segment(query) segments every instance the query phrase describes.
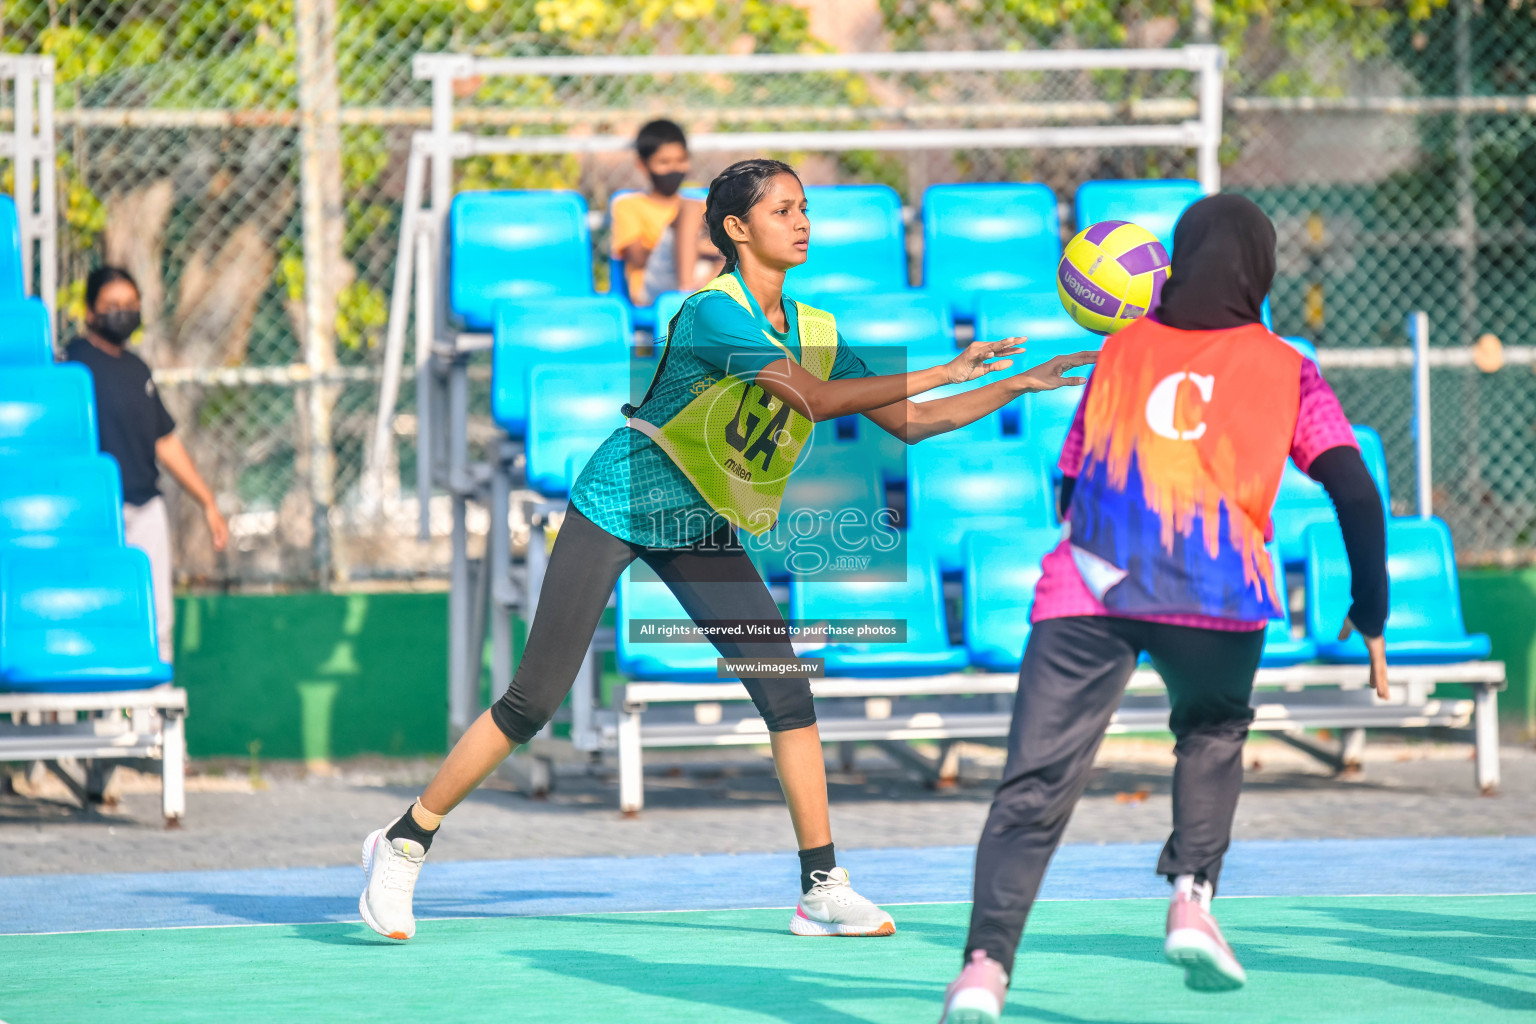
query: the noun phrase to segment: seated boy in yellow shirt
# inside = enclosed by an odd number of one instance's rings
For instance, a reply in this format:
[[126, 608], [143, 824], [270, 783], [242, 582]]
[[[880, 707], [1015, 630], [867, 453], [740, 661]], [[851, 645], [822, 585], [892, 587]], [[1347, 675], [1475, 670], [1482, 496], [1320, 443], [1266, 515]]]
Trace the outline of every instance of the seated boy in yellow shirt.
[[685, 136], [681, 128], [669, 120], [655, 120], [642, 127], [635, 142], [640, 170], [650, 179], [651, 189], [623, 196], [612, 203], [612, 255], [624, 261], [627, 291], [634, 306], [649, 306], [661, 292], [672, 290], [692, 291], [715, 275], [723, 264], [716, 250], [703, 233], [704, 202], [683, 197], [678, 193], [691, 165]]

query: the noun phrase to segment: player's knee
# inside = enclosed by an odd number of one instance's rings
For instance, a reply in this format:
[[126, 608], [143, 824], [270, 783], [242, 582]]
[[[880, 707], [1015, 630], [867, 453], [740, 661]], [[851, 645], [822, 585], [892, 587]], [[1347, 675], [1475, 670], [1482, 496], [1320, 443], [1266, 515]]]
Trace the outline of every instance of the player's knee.
[[775, 680], [761, 684], [762, 689], [756, 696], [760, 712], [770, 732], [786, 732], [809, 727], [817, 723], [813, 699], [808, 682], [801, 680]]
[[515, 746], [526, 742], [539, 732], [554, 716], [560, 705], [560, 700], [551, 701], [520, 692], [514, 683], [491, 708], [493, 721]]

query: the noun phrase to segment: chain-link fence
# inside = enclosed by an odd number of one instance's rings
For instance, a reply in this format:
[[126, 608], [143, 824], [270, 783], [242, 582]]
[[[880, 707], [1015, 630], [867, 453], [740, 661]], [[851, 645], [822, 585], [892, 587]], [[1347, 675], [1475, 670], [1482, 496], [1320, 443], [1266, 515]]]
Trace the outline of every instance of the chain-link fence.
[[[1403, 319], [1412, 308], [1430, 311], [1435, 345], [1478, 347], [1476, 365], [1435, 370], [1435, 501], [1468, 561], [1530, 561], [1536, 554], [1536, 373], [1503, 350], [1536, 344], [1536, 3], [1427, 0], [1369, 6], [1338, 0], [1041, 4], [1012, 0], [147, 0], [13, 0], [0, 9], [0, 49], [56, 57], [62, 258], [61, 336], [79, 327], [85, 272], [103, 260], [128, 266], [142, 286], [146, 325], [140, 350], [156, 371], [186, 443], [233, 521], [232, 551], [215, 557], [189, 503], [176, 500], [179, 575], [194, 581], [243, 585], [438, 573], [447, 548], [414, 540], [415, 511], [395, 493], [370, 494], [367, 465], [409, 135], [429, 123], [427, 87], [411, 77], [411, 57], [425, 50], [493, 55], [804, 52], [1042, 47], [1161, 47], [1212, 38], [1229, 52], [1222, 180], [1265, 206], [1280, 228], [1280, 265], [1272, 300], [1277, 328], [1329, 347], [1404, 347]], [[1175, 73], [1082, 72], [1073, 76], [874, 76], [844, 72], [772, 79], [725, 75], [666, 80], [543, 78], [461, 83], [461, 124], [480, 132], [630, 134], [647, 118], [669, 114], [692, 131], [847, 127], [1065, 125], [1193, 117], [1188, 81]], [[877, 181], [893, 185], [914, 210], [926, 185], [939, 181], [1040, 180], [1057, 190], [1069, 226], [1072, 190], [1095, 177], [1194, 176], [1194, 155], [1171, 149], [993, 150], [789, 153], [810, 182]], [[600, 212], [615, 190], [640, 184], [630, 156], [615, 154], [485, 157], [460, 164], [458, 188], [573, 186]], [[1382, 431], [1402, 512], [1414, 497], [1408, 370], [1350, 368], [1327, 371], [1353, 417]], [[413, 478], [410, 395], [397, 416], [399, 477]], [[739, 154], [706, 153], [694, 162], [701, 182]], [[599, 289], [608, 281], [601, 225], [593, 258]], [[920, 230], [910, 232], [914, 277], [920, 265]]]

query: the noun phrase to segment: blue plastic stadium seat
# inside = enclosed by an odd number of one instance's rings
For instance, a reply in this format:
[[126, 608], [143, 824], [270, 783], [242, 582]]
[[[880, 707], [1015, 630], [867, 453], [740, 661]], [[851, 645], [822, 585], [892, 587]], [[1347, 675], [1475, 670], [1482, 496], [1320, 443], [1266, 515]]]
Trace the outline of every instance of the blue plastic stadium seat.
[[55, 458], [95, 454], [98, 448], [94, 395], [91, 373], [80, 363], [68, 363], [50, 366], [6, 368], [0, 375], [0, 456], [21, 455], [43, 458]]
[[20, 300], [24, 295], [24, 280], [18, 216], [14, 201], [9, 195], [0, 195], [0, 300]]
[[[1304, 533], [1314, 523], [1336, 523], [1336, 514], [1331, 501], [1323, 487], [1298, 469], [1293, 462], [1287, 461], [1272, 513], [1274, 528], [1274, 541], [1286, 565], [1298, 565], [1306, 559]], [[1382, 496], [1384, 515], [1391, 516], [1384, 448], [1379, 436], [1371, 427], [1355, 426], [1354, 433], [1364, 462]]]
[[[647, 568], [638, 565], [624, 571], [617, 589], [616, 639], [616, 663], [620, 672], [635, 679], [675, 681], [717, 682], [717, 660], [721, 655], [711, 642], [648, 642], [641, 638], [631, 638], [631, 620], [660, 619], [688, 620], [689, 616], [667, 585], [659, 581]], [[632, 578], [637, 571], [643, 575], [639, 582]]]
[[36, 459], [19, 456], [0, 457], [0, 552], [8, 548], [111, 547], [123, 545], [122, 488], [117, 462], [107, 455], [57, 459]]
[[962, 542], [966, 534], [975, 532], [1007, 535], [1023, 528], [1056, 526], [1053, 485], [1039, 453], [1012, 441], [983, 442], [965, 437], [949, 440], [943, 435], [914, 445], [910, 453], [907, 528], [913, 542], [934, 553], [944, 572], [958, 572], [963, 566]]
[[0, 555], [0, 686], [20, 691], [69, 692], [134, 689], [171, 680], [172, 668], [158, 656], [149, 560], [143, 551], [132, 548], [60, 549], [42, 551], [10, 550]]
[[829, 294], [889, 292], [908, 288], [907, 259], [900, 198], [895, 191], [884, 185], [807, 186], [806, 191], [811, 229], [807, 262], [787, 272], [785, 294], [816, 306]]
[[1060, 224], [1056, 196], [1048, 186], [1035, 183], [976, 183], [931, 186], [923, 197], [924, 260], [923, 287], [946, 299], [956, 321], [969, 322], [976, 318], [979, 293], [1017, 290], [1054, 284], [1061, 251]]
[[947, 362], [957, 354], [954, 330], [947, 303], [939, 297], [925, 292], [909, 290], [875, 295], [829, 296], [818, 304], [836, 317], [839, 334], [876, 374], [902, 373]]
[[1035, 527], [998, 532], [967, 534], [964, 541], [964, 629], [966, 646], [973, 666], [994, 672], [1017, 672], [1030, 630], [1030, 614], [1037, 584], [1042, 574], [1042, 559], [1060, 543], [1063, 534], [1056, 528]]
[[590, 456], [605, 439], [624, 423], [621, 407], [630, 400], [629, 364], [613, 362], [575, 365], [546, 364], [533, 367], [528, 376], [531, 395], [525, 449], [528, 486], [546, 495], [565, 495]]
[[549, 298], [529, 301], [497, 303], [493, 341], [491, 410], [494, 421], [514, 437], [522, 436], [527, 427], [529, 401], [528, 374], [533, 367], [551, 363], [619, 363], [628, 361], [632, 353], [630, 324], [626, 307], [612, 296], [594, 296], [583, 298]]
[[[1026, 338], [1026, 352], [1014, 360], [1024, 369], [1038, 365], [1057, 355], [1080, 351], [1098, 351], [1105, 339], [1078, 326], [1064, 310], [1053, 284], [1047, 287], [1014, 292], [983, 294], [977, 302], [976, 337], [982, 341], [998, 341], [1013, 337]], [[1084, 390], [1074, 387], [1022, 397], [1003, 410], [1005, 416], [1019, 418], [1022, 437], [1044, 456], [1054, 459], [1061, 449]], [[1092, 366], [1083, 366], [1075, 375], [1091, 376]]]
[[498, 301], [527, 300], [556, 296], [589, 296], [593, 294], [591, 241], [585, 200], [576, 192], [561, 190], [510, 190], [459, 193], [453, 200], [449, 213], [449, 236], [451, 269], [450, 306], [470, 330], [491, 330]]
[[884, 486], [875, 466], [866, 460], [840, 458], [841, 450], [832, 442], [820, 443], [828, 434], [817, 431], [787, 483], [775, 528], [757, 537], [742, 531], [741, 540], [766, 578], [777, 581], [795, 574], [811, 579], [833, 568], [835, 558], [868, 554], [873, 530], [882, 528], [877, 517], [885, 507]]
[[1294, 636], [1284, 567], [1276, 545], [1270, 544], [1268, 550], [1273, 570], [1272, 584], [1281, 598], [1284, 616], [1269, 620], [1266, 628], [1264, 646], [1260, 663], [1262, 667], [1288, 667], [1315, 659], [1317, 655], [1316, 645], [1310, 638]]
[[655, 328], [655, 340], [658, 344], [665, 341], [670, 329], [671, 322], [681, 308], [688, 295], [680, 291], [668, 291], [658, 296], [654, 306]]
[[[946, 301], [925, 291], [910, 290], [876, 295], [828, 296], [818, 303], [836, 317], [839, 334], [875, 375], [891, 375], [922, 369], [946, 362], [957, 354], [953, 324]], [[846, 428], [871, 449], [868, 456], [878, 462], [887, 478], [901, 479], [905, 445], [867, 421], [854, 422], [851, 416]], [[988, 382], [982, 381], [940, 387], [918, 397], [920, 401], [943, 398]], [[975, 424], [975, 430], [990, 437], [1001, 429], [996, 422]]]
[[0, 300], [0, 368], [51, 365], [54, 360], [51, 331], [46, 308], [38, 298]]
[[[1387, 520], [1387, 554], [1391, 605], [1385, 631], [1388, 662], [1409, 663], [1443, 663], [1482, 659], [1490, 653], [1490, 639], [1484, 634], [1466, 634], [1451, 536], [1444, 522], [1438, 519], [1396, 518]], [[1351, 574], [1341, 533], [1335, 523], [1318, 523], [1306, 531], [1308, 630], [1324, 660], [1349, 663], [1367, 663], [1367, 650], [1358, 633], [1341, 642], [1336, 639], [1350, 606]]]
[[1198, 182], [1187, 179], [1161, 180], [1098, 180], [1085, 182], [1078, 188], [1075, 199], [1076, 225], [1078, 231], [1101, 221], [1113, 220], [1134, 222], [1156, 235], [1168, 251], [1172, 252], [1174, 227], [1185, 209], [1205, 195]]
[[928, 675], [957, 671], [966, 666], [970, 657], [964, 647], [950, 645], [942, 591], [942, 579], [935, 559], [922, 553], [916, 545], [908, 545], [905, 568], [897, 564], [892, 572], [860, 578], [810, 581], [793, 580], [790, 585], [791, 618], [813, 622], [836, 620], [903, 620], [906, 625], [906, 643], [837, 643], [801, 650], [803, 656], [824, 658], [827, 675], [876, 677]]

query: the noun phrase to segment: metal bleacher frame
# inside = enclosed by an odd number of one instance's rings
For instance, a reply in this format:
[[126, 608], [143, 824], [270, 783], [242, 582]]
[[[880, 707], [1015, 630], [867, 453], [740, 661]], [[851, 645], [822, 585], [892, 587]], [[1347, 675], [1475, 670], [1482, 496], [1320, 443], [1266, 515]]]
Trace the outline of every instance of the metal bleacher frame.
[[26, 292], [39, 295], [48, 310], [50, 323], [55, 321], [58, 278], [54, 108], [54, 58], [50, 56], [0, 55], [0, 83], [8, 83], [12, 92], [13, 118], [8, 130], [0, 132], [0, 160], [9, 159], [13, 164], [13, 193], [19, 225], [22, 250], [23, 286]]
[[[527, 559], [514, 561], [508, 522], [520, 472], [520, 444], [500, 433], [485, 461], [472, 460], [468, 445], [469, 359], [492, 344], [491, 335], [460, 330], [449, 311], [447, 226], [455, 162], [484, 155], [618, 152], [631, 142], [614, 134], [483, 136], [455, 130], [455, 83], [501, 76], [593, 77], [699, 73], [1014, 71], [1073, 72], [1094, 69], [1180, 69], [1196, 73], [1195, 119], [1175, 123], [993, 128], [926, 128], [705, 133], [690, 138], [693, 151], [1160, 146], [1195, 150], [1203, 191], [1218, 191], [1224, 57], [1216, 46], [1164, 50], [874, 53], [807, 55], [491, 58], [454, 54], [419, 54], [412, 73], [432, 86], [432, 128], [413, 134], [409, 153], [374, 452], [383, 454], [392, 440], [408, 320], [414, 315], [417, 475], [421, 538], [428, 539], [429, 498], [436, 487], [447, 491], [452, 501], [448, 691], [450, 734], [459, 735], [480, 711], [480, 676], [485, 637], [490, 632], [492, 694], [504, 691], [512, 676], [512, 612], [531, 620], [544, 574], [546, 525], [565, 508], [563, 501], [519, 497], [530, 528]], [[1476, 719], [1478, 786], [1489, 793], [1498, 785], [1496, 690], [1503, 688], [1503, 665], [1485, 663], [1392, 668], [1393, 699], [1381, 703], [1367, 690], [1364, 666], [1314, 665], [1261, 671], [1259, 681], [1265, 697], [1255, 728], [1270, 731], [1338, 769], [1358, 762], [1365, 727], [1462, 726]], [[955, 740], [1006, 737], [1015, 675], [968, 673], [925, 678], [816, 680], [821, 734], [827, 742], [871, 741], [941, 782], [955, 776]], [[622, 688], [614, 709], [599, 706], [596, 652], [613, 645], [601, 632], [585, 659], [571, 696], [571, 742], [583, 753], [617, 752], [622, 810], [633, 813], [642, 808], [642, 748], [766, 743], [767, 735], [756, 716], [727, 713], [727, 705], [748, 699], [739, 683], [632, 682]], [[1168, 706], [1155, 672], [1139, 671], [1111, 730], [1165, 729]], [[471, 500], [488, 506], [491, 525], [483, 558], [468, 557], [467, 510]], [[511, 761], [513, 777], [536, 790], [549, 786], [549, 765], [524, 755]], [[1475, 688], [1473, 700], [1434, 700], [1434, 685], [1459, 681]], [[1302, 735], [1305, 728], [1343, 729], [1343, 742], [1336, 751]], [[909, 740], [937, 740], [941, 757], [929, 760], [909, 747]]]
[[[169, 826], [178, 823], [185, 813], [185, 739], [186, 691], [168, 684], [143, 690], [100, 692], [9, 692], [0, 687], [0, 761], [46, 765], [85, 806], [101, 801], [117, 764], [129, 764], [162, 775], [162, 811]], [[12, 160], [15, 202], [21, 243], [24, 290], [43, 299], [53, 325], [58, 285], [54, 107], [54, 58], [45, 56], [0, 55], [0, 81], [10, 86], [14, 109], [12, 122], [0, 136], [0, 159]]]

